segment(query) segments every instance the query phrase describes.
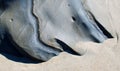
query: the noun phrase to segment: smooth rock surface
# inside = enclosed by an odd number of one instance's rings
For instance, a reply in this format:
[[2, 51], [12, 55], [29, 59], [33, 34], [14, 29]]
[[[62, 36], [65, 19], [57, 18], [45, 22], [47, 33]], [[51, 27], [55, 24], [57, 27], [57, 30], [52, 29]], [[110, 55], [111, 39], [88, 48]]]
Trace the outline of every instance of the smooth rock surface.
[[[51, 0], [53, 1], [45, 0], [46, 1], [38, 0], [12, 0], [6, 1], [8, 0], [2, 0], [0, 3], [1, 4], [0, 7], [1, 14], [0, 19], [0, 30], [6, 30], [0, 32], [1, 33], [0, 35], [3, 40], [2, 35], [5, 37], [4, 35], [7, 34], [7, 36], [12, 43], [16, 45], [15, 47], [24, 55], [29, 54], [26, 56], [30, 56], [38, 60], [46, 61], [50, 59], [55, 56], [59, 55], [60, 52], [67, 52], [76, 55], [83, 55], [85, 54], [84, 50], [78, 50], [79, 47], [75, 46], [80, 42], [92, 42], [101, 43], [105, 40], [109, 38], [112, 38], [112, 35], [98, 22], [94, 16], [86, 7], [81, 0]], [[5, 41], [3, 41], [2, 40], [1, 45], [5, 43]], [[2, 47], [1, 49], [5, 47], [1, 46]], [[12, 46], [7, 46], [10, 47]]]
[[86, 53], [82, 56], [76, 56], [66, 53], [62, 53], [58, 56], [53, 58], [47, 62], [38, 64], [28, 64], [15, 62], [10, 60], [6, 58], [2, 55], [0, 55], [0, 71], [120, 71], [120, 61], [119, 63], [120, 57], [120, 44], [119, 40], [120, 34], [120, 19], [119, 21], [120, 15], [119, 16], [120, 11], [120, 7], [119, 9], [120, 1], [118, 0], [97, 0], [99, 1], [93, 0], [86, 0], [85, 3], [85, 5], [86, 3], [93, 14], [94, 14], [96, 18], [114, 37], [113, 39], [109, 39], [103, 42], [103, 43], [85, 42], [86, 43], [82, 42], [76, 43], [76, 47], [79, 47], [78, 50], [81, 49], [85, 51]]

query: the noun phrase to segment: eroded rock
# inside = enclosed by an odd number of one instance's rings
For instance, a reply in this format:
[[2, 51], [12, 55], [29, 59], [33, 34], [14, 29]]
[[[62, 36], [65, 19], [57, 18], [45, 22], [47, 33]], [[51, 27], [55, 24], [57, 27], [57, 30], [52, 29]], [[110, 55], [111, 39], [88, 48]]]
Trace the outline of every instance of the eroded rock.
[[95, 20], [96, 19], [92, 17], [92, 14], [85, 10], [82, 4], [81, 0], [73, 0], [75, 1], [69, 0], [25, 0], [1, 0], [2, 6], [0, 4], [0, 22], [1, 30], [6, 30], [2, 32], [0, 32], [1, 36], [3, 32], [8, 33], [10, 34], [11, 38], [18, 47], [16, 48], [21, 48], [31, 56], [34, 58], [41, 60], [46, 61], [53, 57], [57, 55], [62, 51], [66, 51], [75, 54], [81, 54], [81, 52], [79, 52], [75, 49], [74, 48], [77, 42], [81, 41], [85, 42], [89, 41], [98, 42], [102, 42], [107, 39], [107, 35], [104, 34], [103, 30], [100, 29], [99, 26], [98, 27]]

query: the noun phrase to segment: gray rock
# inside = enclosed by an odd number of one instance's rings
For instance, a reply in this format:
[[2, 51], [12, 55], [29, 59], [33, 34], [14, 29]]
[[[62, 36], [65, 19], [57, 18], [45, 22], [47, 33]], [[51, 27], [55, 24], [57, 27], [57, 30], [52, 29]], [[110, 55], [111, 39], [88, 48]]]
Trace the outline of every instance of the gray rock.
[[[31, 56], [34, 58], [41, 60], [46, 61], [53, 57], [57, 55], [62, 51], [71, 51], [75, 52], [74, 47], [77, 42], [81, 41], [85, 42], [90, 41], [99, 42], [103, 42], [107, 37], [97, 25], [96, 23], [90, 14], [86, 11], [82, 5], [82, 4], [81, 0], [0, 0], [2, 4], [0, 6], [0, 35], [3, 36], [3, 33], [8, 33], [11, 35], [12, 39], [14, 42], [16, 44]], [[70, 47], [61, 46], [64, 44], [65, 44], [69, 46]], [[80, 52], [78, 52], [76, 53], [80, 54]], [[6, 31], [1, 31], [4, 30]]]

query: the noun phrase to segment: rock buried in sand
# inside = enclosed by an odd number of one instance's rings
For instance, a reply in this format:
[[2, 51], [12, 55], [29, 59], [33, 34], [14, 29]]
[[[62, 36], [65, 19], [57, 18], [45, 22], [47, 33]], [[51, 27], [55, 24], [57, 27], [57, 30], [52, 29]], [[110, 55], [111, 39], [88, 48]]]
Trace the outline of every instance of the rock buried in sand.
[[[30, 55], [30, 56], [39, 60], [46, 61], [59, 54], [60, 52], [65, 51], [73, 54], [80, 55], [81, 55], [81, 52], [77, 52], [76, 49], [74, 50], [75, 45], [80, 41], [86, 42], [89, 41], [98, 42], [102, 42], [108, 38], [107, 35], [105, 35], [103, 31], [98, 25], [95, 19], [92, 14], [93, 13], [88, 13], [84, 8], [82, 4], [81, 0], [0, 0], [0, 29], [0, 35], [3, 36], [5, 32], [10, 34], [10, 40], [14, 42], [17, 46], [15, 47], [18, 48], [23, 49], [26, 53]], [[1, 30], [5, 30], [3, 31], [1, 31]]]

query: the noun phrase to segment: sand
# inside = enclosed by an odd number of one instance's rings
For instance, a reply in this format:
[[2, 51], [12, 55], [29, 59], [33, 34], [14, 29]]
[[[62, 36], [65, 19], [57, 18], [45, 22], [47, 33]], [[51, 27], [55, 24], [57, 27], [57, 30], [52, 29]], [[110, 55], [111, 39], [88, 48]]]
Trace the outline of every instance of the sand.
[[1, 55], [0, 56], [0, 71], [120, 71], [120, 61], [119, 63], [120, 57], [120, 44], [119, 40], [120, 32], [119, 33], [120, 27], [120, 19], [119, 21], [120, 15], [119, 16], [120, 11], [120, 7], [119, 9], [120, 1], [118, 0], [97, 0], [99, 1], [93, 0], [85, 0], [85, 4], [88, 5], [90, 11], [94, 14], [96, 18], [114, 37], [115, 38], [109, 39], [107, 40], [102, 43], [97, 44], [99, 43], [88, 42], [84, 43], [85, 42], [79, 42], [75, 45], [79, 47], [78, 50], [84, 50], [84, 55], [82, 56], [77, 56], [69, 54], [64, 52], [62, 53], [58, 56], [54, 57], [48, 61], [43, 63], [34, 64], [28, 63], [22, 63], [13, 61], [6, 58], [5, 56]]

